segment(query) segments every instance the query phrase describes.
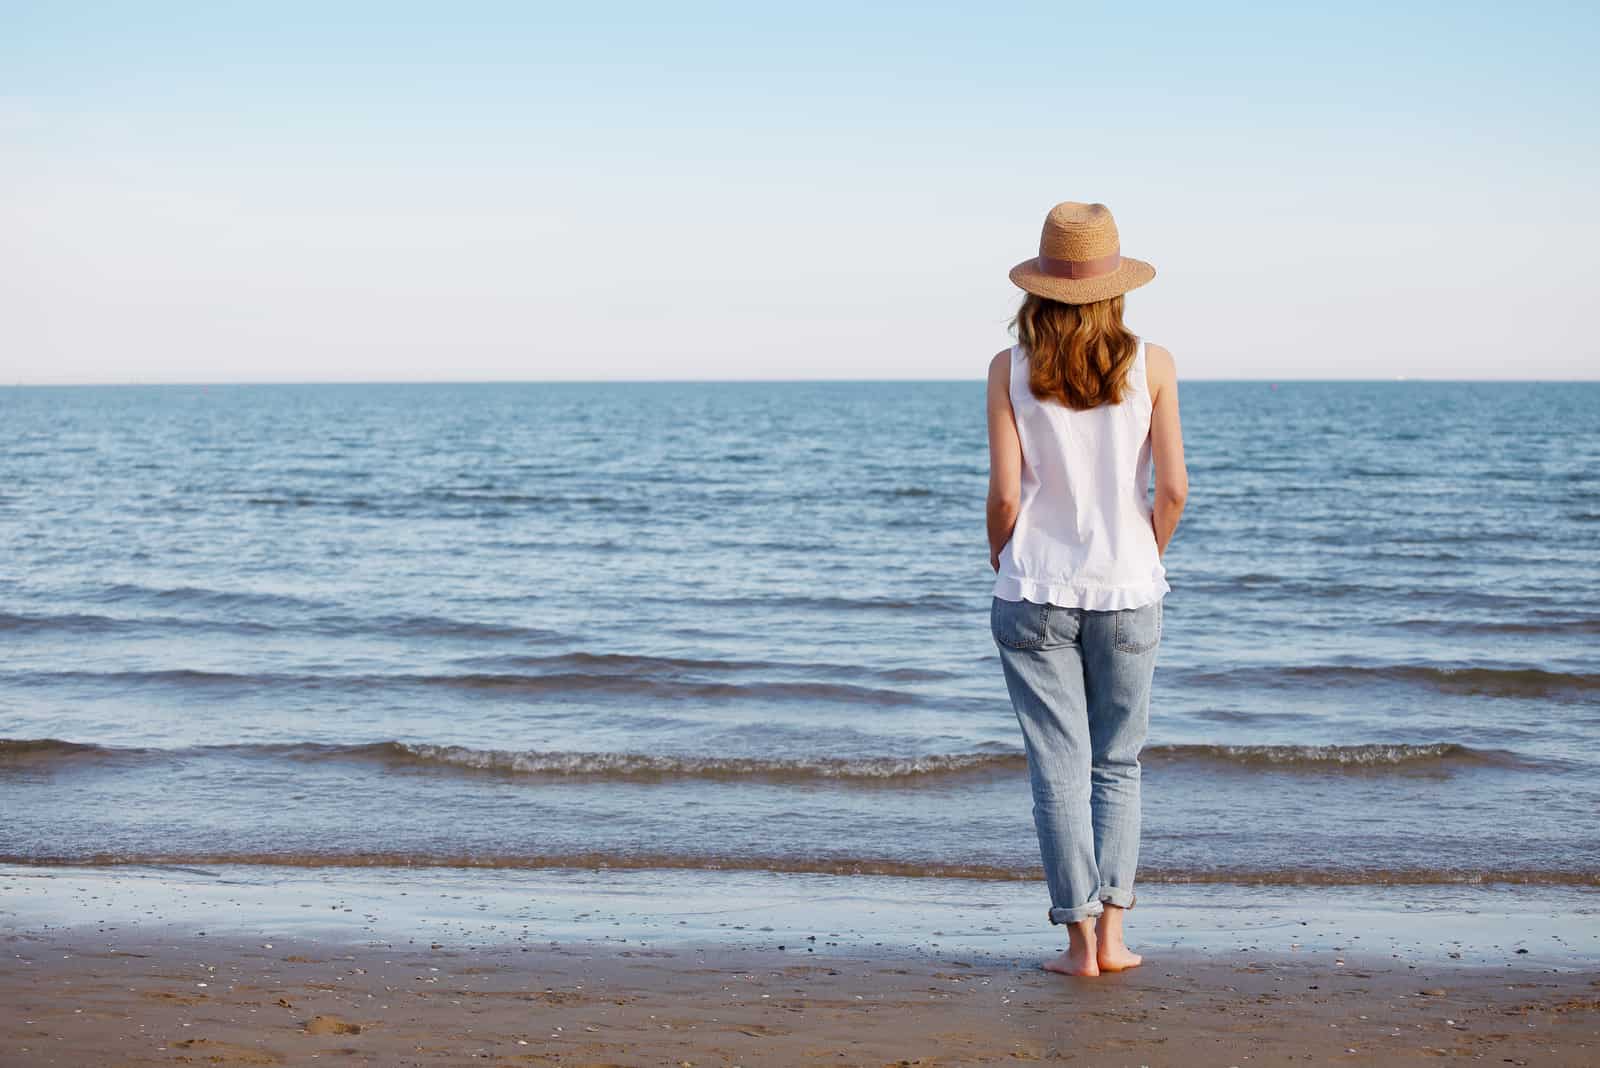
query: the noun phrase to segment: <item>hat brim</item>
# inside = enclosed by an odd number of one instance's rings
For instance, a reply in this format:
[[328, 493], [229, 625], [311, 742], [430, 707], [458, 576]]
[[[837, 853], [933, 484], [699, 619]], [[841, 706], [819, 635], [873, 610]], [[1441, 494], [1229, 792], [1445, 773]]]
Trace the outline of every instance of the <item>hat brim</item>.
[[1063, 278], [1040, 270], [1037, 257], [1016, 265], [1009, 273], [1010, 280], [1021, 289], [1051, 299], [1068, 303], [1080, 304], [1106, 300], [1147, 284], [1157, 273], [1150, 263], [1124, 256], [1116, 270], [1106, 274], [1084, 279]]

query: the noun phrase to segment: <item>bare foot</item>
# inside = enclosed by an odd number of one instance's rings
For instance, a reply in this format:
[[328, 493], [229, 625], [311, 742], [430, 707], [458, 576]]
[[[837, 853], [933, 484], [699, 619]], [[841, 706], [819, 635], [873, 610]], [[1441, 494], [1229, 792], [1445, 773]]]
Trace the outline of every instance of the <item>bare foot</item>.
[[1065, 975], [1091, 977], [1099, 975], [1096, 957], [1095, 921], [1091, 918], [1069, 925], [1069, 949], [1058, 957], [1041, 965], [1045, 970]]
[[1118, 972], [1139, 966], [1142, 962], [1142, 955], [1134, 953], [1124, 947], [1106, 947], [1098, 950], [1096, 959], [1099, 971], [1107, 972]]
[[1045, 970], [1071, 976], [1093, 977], [1101, 974], [1093, 950], [1081, 951], [1070, 949], [1058, 957], [1043, 964]]
[[1139, 966], [1142, 961], [1142, 956], [1129, 951], [1124, 943], [1123, 924], [1125, 909], [1107, 902], [1101, 915], [1097, 920], [1095, 930], [1096, 959], [1099, 970], [1103, 972], [1119, 972]]

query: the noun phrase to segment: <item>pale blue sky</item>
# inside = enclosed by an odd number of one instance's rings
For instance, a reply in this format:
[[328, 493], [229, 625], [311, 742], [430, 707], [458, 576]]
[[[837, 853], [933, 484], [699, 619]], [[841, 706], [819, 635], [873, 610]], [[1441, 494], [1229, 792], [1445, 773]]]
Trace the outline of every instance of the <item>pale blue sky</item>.
[[1103, 200], [1118, 216], [1126, 252], [1157, 264], [1157, 280], [1128, 298], [1129, 325], [1172, 349], [1187, 377], [1598, 377], [1600, 361], [1581, 313], [1600, 286], [1596, 257], [1600, 18], [1591, 5], [1367, 5], [1275, 12], [1249, 6], [921, 5], [604, 5], [337, 3], [0, 3], [0, 382], [576, 378], [979, 377], [1017, 301], [1005, 271], [1033, 252], [1043, 214], [1058, 199]]

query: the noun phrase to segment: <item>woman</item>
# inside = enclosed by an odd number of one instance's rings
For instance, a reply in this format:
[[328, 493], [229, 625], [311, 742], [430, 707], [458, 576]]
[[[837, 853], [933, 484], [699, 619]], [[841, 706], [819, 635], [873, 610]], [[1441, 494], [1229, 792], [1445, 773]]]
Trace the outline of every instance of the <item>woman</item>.
[[[992, 465], [986, 517], [995, 582], [990, 622], [1027, 753], [1035, 823], [1051, 901], [1050, 923], [1068, 925], [1069, 949], [1043, 967], [1062, 974], [1089, 976], [1136, 967], [1142, 959], [1123, 944], [1123, 911], [1133, 906], [1140, 828], [1140, 763], [1167, 582], [1162, 559], [1188, 495], [1174, 363], [1170, 353], [1131, 334], [1122, 324], [1123, 294], [1155, 277], [1150, 264], [1121, 256], [1115, 220], [1103, 205], [1068, 202], [1049, 211], [1037, 256], [1015, 267], [1009, 277], [1027, 293], [1013, 322], [1019, 344], [993, 358], [988, 379], [988, 425]], [[1156, 473], [1154, 504], [1148, 502], [1152, 461]]]

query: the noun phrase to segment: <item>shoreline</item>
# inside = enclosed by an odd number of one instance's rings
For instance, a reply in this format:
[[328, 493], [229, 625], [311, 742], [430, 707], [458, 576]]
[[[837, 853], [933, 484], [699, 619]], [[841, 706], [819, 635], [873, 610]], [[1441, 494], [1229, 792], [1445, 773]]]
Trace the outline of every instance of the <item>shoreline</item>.
[[1422, 1064], [1446, 1054], [1531, 1064], [1592, 1064], [1600, 1055], [1600, 897], [1569, 890], [1557, 910], [1528, 899], [1527, 888], [1383, 888], [1382, 895], [1262, 888], [1158, 887], [1128, 915], [1130, 943], [1147, 961], [1131, 972], [1078, 980], [1043, 972], [1037, 964], [1065, 944], [1065, 932], [1043, 923], [1043, 887], [862, 877], [800, 877], [753, 873], [416, 871], [359, 869], [144, 870], [0, 866], [0, 1064], [296, 1064], [327, 1056], [351, 1064], [954, 1064], [1051, 1060], [1155, 1066], [1340, 1059], [1351, 1063]]
[[[486, 945], [544, 941], [640, 945], [690, 943], [769, 948], [819, 935], [807, 948], [885, 956], [954, 953], [989, 961], [1018, 961], [1066, 943], [1065, 929], [1045, 922], [1048, 899], [1042, 878], [1030, 882], [773, 872], [751, 869], [339, 867], [236, 865], [189, 866], [0, 864], [0, 931], [136, 930], [317, 938], [346, 943], [396, 943], [411, 938]], [[1590, 887], [1450, 884], [1364, 886], [1185, 884], [1140, 883], [1140, 904], [1126, 914], [1132, 948], [1202, 954], [1340, 955], [1423, 963], [1600, 970], [1600, 893]]]

